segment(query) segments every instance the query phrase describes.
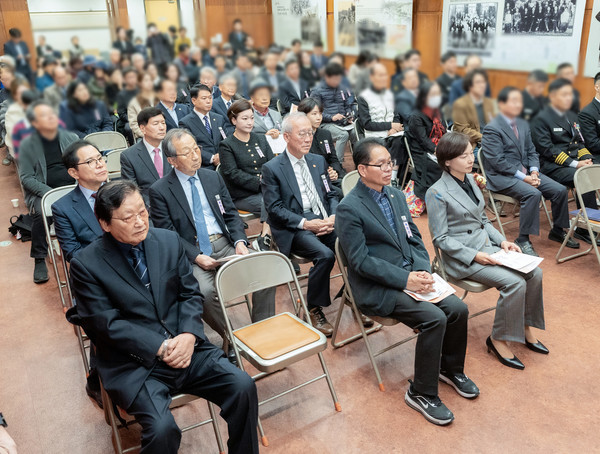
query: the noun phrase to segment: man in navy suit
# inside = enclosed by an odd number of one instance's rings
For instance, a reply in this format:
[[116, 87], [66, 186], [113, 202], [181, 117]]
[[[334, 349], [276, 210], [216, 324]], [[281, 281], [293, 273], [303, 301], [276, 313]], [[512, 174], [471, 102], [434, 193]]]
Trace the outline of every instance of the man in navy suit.
[[290, 60], [286, 62], [285, 67], [286, 80], [282, 82], [279, 88], [279, 97], [282, 110], [281, 114], [284, 115], [291, 111], [291, 104], [298, 106], [302, 99], [308, 96], [309, 87], [307, 82], [300, 78], [300, 68], [299, 63], [295, 60]]
[[[199, 282], [201, 292], [204, 297], [204, 320], [224, 339], [226, 328], [221, 307], [218, 301], [215, 286], [215, 275], [219, 264], [218, 259], [236, 254], [243, 255], [248, 254], [248, 243], [243, 224], [222, 178], [219, 173], [201, 168], [201, 160], [199, 148], [190, 132], [184, 129], [177, 129], [169, 132], [163, 142], [166, 155], [173, 168], [164, 178], [152, 185], [150, 189], [151, 217], [155, 227], [163, 228], [175, 231], [180, 235], [186, 255], [192, 266], [193, 274]], [[275, 288], [257, 292], [252, 299], [252, 321], [258, 321], [275, 314]], [[195, 199], [194, 188], [199, 198]], [[230, 358], [235, 356], [232, 349]]]
[[177, 88], [174, 82], [167, 79], [161, 79], [156, 85], [156, 90], [159, 101], [156, 107], [158, 107], [163, 113], [166, 121], [167, 131], [179, 127], [179, 121], [191, 112], [191, 108], [186, 104], [180, 104], [176, 103], [177, 95]]
[[69, 315], [72, 322], [81, 325], [96, 347], [98, 371], [105, 389], [116, 404], [135, 417], [142, 427], [141, 454], [176, 454], [180, 445], [181, 433], [169, 408], [172, 394], [186, 393], [209, 399], [221, 408], [221, 415], [227, 422], [229, 430], [228, 453], [258, 453], [256, 386], [248, 375], [228, 362], [221, 350], [209, 343], [205, 336], [202, 321], [203, 299], [178, 234], [167, 230], [149, 228], [148, 211], [134, 182], [119, 179], [104, 185], [97, 193], [95, 212], [105, 234], [74, 257], [71, 263], [72, 288], [78, 303]]
[[311, 63], [314, 68], [319, 71], [326, 66], [328, 62], [328, 58], [323, 54], [323, 42], [319, 40], [315, 42], [313, 48], [313, 52], [311, 56]]
[[120, 156], [121, 170], [122, 177], [136, 182], [147, 204], [149, 203], [148, 194], [150, 186], [169, 172], [171, 168], [164, 153], [162, 142], [167, 130], [164, 113], [157, 107], [148, 107], [139, 112], [137, 119], [139, 126], [143, 134], [142, 140], [125, 150]]
[[347, 258], [349, 282], [360, 309], [368, 314], [394, 318], [420, 332], [416, 345], [414, 379], [405, 395], [405, 402], [434, 424], [443, 425], [451, 423], [455, 416], [438, 398], [438, 380], [453, 386], [461, 397], [474, 398], [480, 393], [477, 387], [463, 372], [467, 343], [468, 307], [455, 295], [450, 295], [435, 304], [418, 300], [405, 293], [405, 289], [418, 294], [431, 291], [434, 280], [431, 274], [429, 257], [419, 231], [414, 223], [402, 192], [389, 186], [393, 167], [390, 155], [380, 138], [367, 138], [357, 143], [352, 157], [361, 177], [356, 186], [339, 204], [336, 223], [340, 244]]
[[[79, 140], [68, 146], [62, 158], [64, 164], [70, 176], [74, 178], [79, 185], [52, 205], [52, 211], [56, 234], [58, 240], [65, 259], [70, 262], [77, 253], [102, 235], [102, 230], [94, 212], [97, 191], [107, 179], [108, 174], [106, 164], [106, 160], [95, 146], [85, 140]], [[102, 409], [102, 400], [96, 365], [94, 347], [90, 348], [90, 370], [88, 374], [86, 385], [86, 392]]]
[[332, 335], [333, 329], [322, 312], [322, 308], [331, 305], [330, 290], [330, 273], [335, 263], [334, 247], [336, 238], [334, 231], [335, 214], [338, 202], [335, 191], [329, 178], [326, 161], [322, 156], [309, 153], [313, 137], [311, 123], [304, 113], [297, 112], [289, 115], [283, 122], [283, 134], [288, 146], [285, 152], [263, 165], [261, 182], [263, 198], [274, 239], [280, 251], [286, 255], [293, 253], [313, 261], [313, 266], [309, 272], [307, 298], [310, 315], [313, 325], [327, 336]]
[[227, 137], [225, 130], [225, 121], [222, 116], [211, 111], [213, 100], [210, 88], [205, 85], [196, 85], [190, 90], [190, 95], [194, 108], [192, 112], [179, 121], [179, 126], [190, 131], [201, 148], [202, 160], [202, 166], [206, 168], [214, 170], [219, 163], [218, 147], [221, 141]]
[[22, 35], [21, 31], [17, 28], [12, 28], [9, 30], [10, 40], [4, 43], [4, 54], [12, 56], [14, 58], [16, 66], [16, 72], [22, 74], [31, 83], [33, 74], [29, 61], [31, 56], [27, 44], [21, 39]]

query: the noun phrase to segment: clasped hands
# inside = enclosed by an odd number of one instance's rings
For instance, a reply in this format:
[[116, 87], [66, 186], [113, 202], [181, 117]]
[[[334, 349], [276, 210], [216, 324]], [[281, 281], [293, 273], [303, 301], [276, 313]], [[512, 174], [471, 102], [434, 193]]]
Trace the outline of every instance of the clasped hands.
[[183, 333], [171, 339], [168, 339], [167, 344], [163, 343], [157, 352], [157, 356], [162, 356], [162, 361], [168, 366], [174, 368], [187, 368], [190, 364], [196, 341], [196, 337], [190, 333]]
[[406, 286], [405, 288], [410, 291], [420, 294], [423, 294], [431, 292], [434, 290], [434, 278], [429, 272], [425, 271], [413, 271], [409, 273], [409, 274]]
[[541, 183], [541, 181], [539, 177], [539, 172], [535, 171], [534, 171], [530, 173], [532, 174], [526, 176], [523, 181], [529, 184], [535, 188], [537, 188]]
[[322, 236], [333, 232], [334, 228], [335, 219], [335, 215], [332, 215], [325, 219], [320, 219], [306, 220], [304, 223], [304, 229], [312, 232], [316, 234], [316, 236]]

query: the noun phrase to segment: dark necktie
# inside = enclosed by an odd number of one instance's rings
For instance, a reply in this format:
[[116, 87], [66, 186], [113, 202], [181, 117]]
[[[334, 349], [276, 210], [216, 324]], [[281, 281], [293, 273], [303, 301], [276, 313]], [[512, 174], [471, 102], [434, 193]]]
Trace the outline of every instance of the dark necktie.
[[133, 264], [134, 270], [146, 288], [150, 291], [150, 281], [147, 266], [145, 262], [145, 256], [142, 250], [139, 247], [135, 246], [131, 248], [130, 253], [133, 259]]
[[226, 105], [227, 109], [228, 109], [230, 108], [232, 104], [231, 100], [227, 102]]
[[209, 118], [207, 114], [204, 118], [204, 123], [208, 133], [209, 133], [210, 136], [212, 136], [212, 127], [211, 129]]
[[511, 123], [511, 126], [514, 133], [517, 139], [519, 139], [519, 135], [518, 130], [516, 123], [517, 122], [513, 120]]

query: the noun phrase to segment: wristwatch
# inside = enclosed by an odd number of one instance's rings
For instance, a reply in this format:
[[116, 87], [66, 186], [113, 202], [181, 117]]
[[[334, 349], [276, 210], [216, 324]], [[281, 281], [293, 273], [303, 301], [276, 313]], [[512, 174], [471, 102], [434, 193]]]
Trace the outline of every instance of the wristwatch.
[[7, 423], [5, 419], [4, 418], [2, 413], [0, 413], [0, 426], [2, 426], [6, 428], [7, 427]]

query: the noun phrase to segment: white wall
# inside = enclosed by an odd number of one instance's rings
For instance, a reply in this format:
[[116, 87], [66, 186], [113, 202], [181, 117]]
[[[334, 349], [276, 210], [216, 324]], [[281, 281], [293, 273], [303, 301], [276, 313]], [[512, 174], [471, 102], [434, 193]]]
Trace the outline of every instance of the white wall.
[[141, 37], [145, 41], [147, 35], [146, 32], [146, 26], [147, 28], [146, 20], [145, 9], [143, 0], [127, 0], [127, 8], [129, 20], [130, 28], [134, 30], [134, 37]]
[[195, 41], [195, 22], [193, 4], [193, 0], [179, 0], [180, 14], [181, 25], [187, 28], [187, 35], [191, 40], [193, 46]]

